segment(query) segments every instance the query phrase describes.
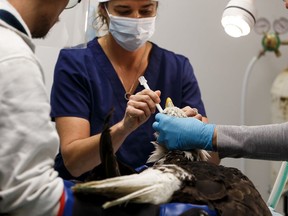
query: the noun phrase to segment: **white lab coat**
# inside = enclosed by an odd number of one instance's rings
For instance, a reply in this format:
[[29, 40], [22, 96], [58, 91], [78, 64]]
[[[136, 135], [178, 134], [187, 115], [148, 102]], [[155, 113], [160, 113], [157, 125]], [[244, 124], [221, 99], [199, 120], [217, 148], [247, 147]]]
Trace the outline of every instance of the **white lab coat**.
[[43, 74], [42, 69], [34, 54], [34, 48], [29, 30], [15, 9], [6, 0], [0, 0], [0, 9], [4, 9], [9, 11], [18, 19], [25, 29], [28, 34], [28, 36], [20, 32], [8, 25], [2, 20], [0, 20], [0, 213], [9, 213], [16, 216], [48, 216], [57, 214], [59, 206], [59, 200], [63, 191], [63, 183], [62, 179], [58, 177], [58, 173], [53, 168], [54, 158], [58, 149], [59, 141], [57, 133], [50, 120], [50, 105], [43, 81]]

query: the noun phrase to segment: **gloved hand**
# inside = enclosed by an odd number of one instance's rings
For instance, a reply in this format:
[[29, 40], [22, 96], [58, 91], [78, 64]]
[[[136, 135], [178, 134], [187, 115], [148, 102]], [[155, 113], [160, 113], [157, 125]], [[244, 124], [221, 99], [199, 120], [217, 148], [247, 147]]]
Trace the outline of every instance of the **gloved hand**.
[[156, 120], [153, 124], [153, 128], [159, 133], [157, 140], [160, 144], [164, 144], [169, 150], [176, 150], [174, 149], [185, 150], [198, 149], [213, 150], [212, 141], [215, 125], [211, 124], [206, 124], [193, 117], [184, 118], [172, 117], [164, 114], [158, 113], [155, 117]]

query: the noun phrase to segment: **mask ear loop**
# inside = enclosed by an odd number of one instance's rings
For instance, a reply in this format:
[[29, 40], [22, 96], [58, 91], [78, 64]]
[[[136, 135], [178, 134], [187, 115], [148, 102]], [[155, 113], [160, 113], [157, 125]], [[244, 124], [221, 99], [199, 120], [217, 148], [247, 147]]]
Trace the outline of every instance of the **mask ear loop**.
[[105, 5], [104, 3], [104, 8], [108, 16], [110, 17], [111, 15], [108, 10], [107, 7], [106, 3]]

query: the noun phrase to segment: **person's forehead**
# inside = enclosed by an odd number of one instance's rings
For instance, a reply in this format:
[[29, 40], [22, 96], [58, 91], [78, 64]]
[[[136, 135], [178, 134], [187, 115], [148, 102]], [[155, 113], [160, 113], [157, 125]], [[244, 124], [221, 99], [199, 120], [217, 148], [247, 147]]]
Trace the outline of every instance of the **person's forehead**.
[[127, 2], [157, 2], [160, 0], [97, 0], [100, 2], [124, 2], [122, 3]]
[[110, 5], [114, 7], [125, 8], [143, 8], [154, 6], [156, 6], [156, 2], [158, 2], [159, 1], [145, 0], [109, 0], [111, 1], [106, 1], [110, 3]]

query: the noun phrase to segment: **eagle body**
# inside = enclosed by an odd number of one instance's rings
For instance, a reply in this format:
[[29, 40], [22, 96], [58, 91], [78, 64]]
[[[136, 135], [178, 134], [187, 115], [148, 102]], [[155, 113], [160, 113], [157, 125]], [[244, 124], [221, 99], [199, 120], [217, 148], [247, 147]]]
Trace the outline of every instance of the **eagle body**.
[[106, 202], [102, 207], [107, 208], [127, 202], [141, 203], [160, 204], [165, 203], [170, 201], [174, 192], [180, 190], [182, 186], [182, 181], [189, 181], [193, 176], [178, 166], [173, 164], [164, 164], [162, 165], [156, 165], [152, 167], [145, 170], [139, 174], [126, 175], [118, 177], [106, 179], [98, 181], [93, 181], [82, 184], [80, 188], [79, 186], [74, 188], [78, 193], [95, 194], [100, 194], [107, 197], [111, 198], [116, 200]]
[[94, 194], [104, 196], [109, 200], [103, 204], [103, 208], [109, 208], [113, 206], [130, 203], [138, 203], [161, 204], [172, 202], [206, 205], [211, 209], [217, 211], [218, 215], [229, 216], [241, 216], [245, 215], [262, 216], [266, 216], [271, 215], [270, 211], [259, 193], [251, 181], [237, 169], [214, 164], [204, 161], [191, 161], [184, 152], [175, 150], [166, 154], [161, 163], [157, 163], [140, 173], [105, 179], [100, 181], [93, 181], [76, 185], [73, 190], [77, 193]]
[[191, 161], [180, 151], [172, 151], [167, 154], [163, 163], [163, 165], [168, 164], [176, 164], [188, 173], [193, 174], [193, 178], [187, 181], [183, 180], [181, 189], [174, 192], [170, 202], [190, 203], [203, 205], [204, 204], [217, 211], [219, 215], [227, 216], [260, 215], [265, 216], [271, 214], [265, 202], [258, 191], [248, 177], [244, 175], [241, 171], [235, 168], [218, 165], [204, 161]]
[[[117, 176], [118, 170], [114, 175], [116, 177], [109, 177], [105, 179], [76, 184], [73, 188], [74, 193], [88, 196], [93, 195], [105, 197], [104, 204], [101, 206], [105, 209], [122, 204], [122, 206], [128, 203], [154, 204], [158, 205], [168, 203], [184, 203], [206, 205], [212, 210], [216, 211], [218, 215], [229, 216], [271, 216], [270, 210], [253, 184], [243, 173], [237, 169], [214, 164], [206, 161], [209, 155], [205, 150], [182, 151], [177, 150], [169, 151], [164, 147], [158, 143], [154, 141], [155, 150], [149, 158], [149, 162], [154, 162], [154, 165], [139, 173]], [[186, 117], [177, 106], [163, 110], [168, 114], [182, 117]], [[111, 139], [102, 139], [102, 145], [112, 146]], [[108, 128], [101, 134], [110, 135], [107, 132]], [[112, 154], [109, 158], [115, 158]], [[114, 169], [119, 170], [118, 165]], [[108, 160], [102, 160], [103, 163]], [[104, 149], [112, 149], [109, 147]]]

